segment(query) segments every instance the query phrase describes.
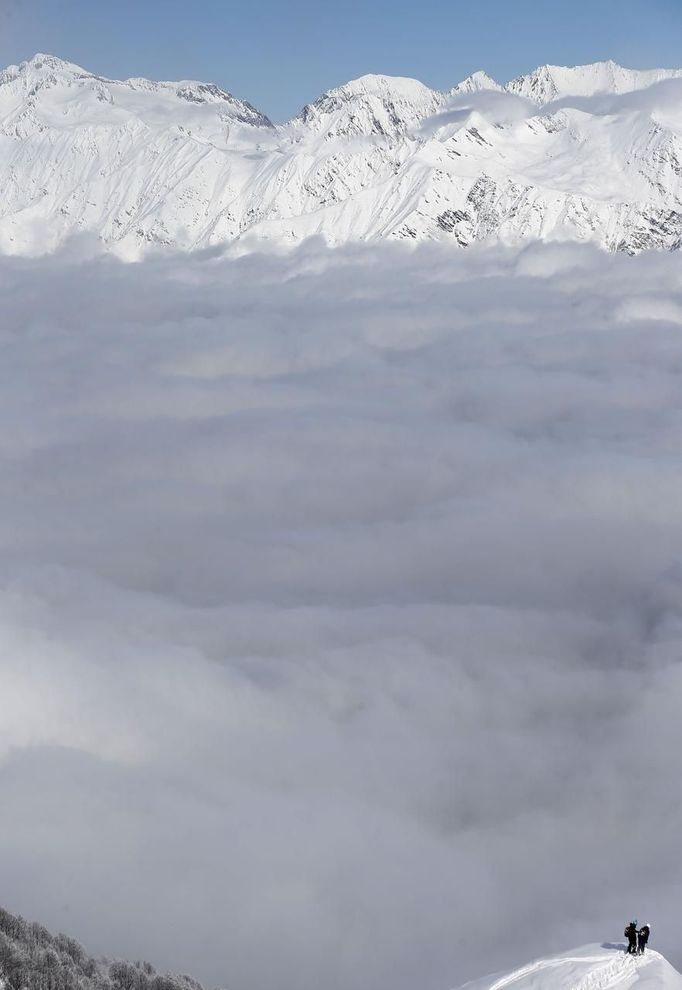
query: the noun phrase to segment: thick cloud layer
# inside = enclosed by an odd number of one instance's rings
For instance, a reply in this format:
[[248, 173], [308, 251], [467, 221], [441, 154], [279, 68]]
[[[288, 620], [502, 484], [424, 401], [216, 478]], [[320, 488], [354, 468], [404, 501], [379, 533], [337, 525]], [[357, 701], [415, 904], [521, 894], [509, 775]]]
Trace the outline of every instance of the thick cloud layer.
[[5, 906], [79, 937], [93, 950], [139, 957], [235, 990], [352, 990], [439, 990], [550, 949], [617, 936], [630, 916], [650, 915], [654, 942], [676, 962], [682, 822], [679, 752], [682, 741], [682, 272], [677, 256], [611, 257], [577, 246], [530, 247], [519, 253], [368, 248], [329, 252], [311, 242], [291, 255], [180, 258], [125, 266], [109, 260], [1, 261], [0, 520], [0, 888]]

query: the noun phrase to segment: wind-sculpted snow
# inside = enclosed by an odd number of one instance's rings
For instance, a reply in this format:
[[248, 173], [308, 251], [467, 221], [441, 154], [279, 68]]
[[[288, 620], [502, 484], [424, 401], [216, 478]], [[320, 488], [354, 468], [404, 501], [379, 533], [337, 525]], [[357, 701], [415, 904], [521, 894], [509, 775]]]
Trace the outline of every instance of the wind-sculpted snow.
[[142, 79], [111, 81], [51, 56], [42, 55], [0, 73], [0, 252], [25, 255], [47, 254], [75, 233], [88, 232], [123, 258], [138, 258], [151, 248], [201, 249], [239, 240], [241, 250], [259, 249], [265, 241], [291, 245], [317, 234], [333, 245], [381, 239], [443, 242], [462, 247], [480, 241], [522, 242], [530, 239], [591, 241], [611, 251], [638, 252], [647, 248], [677, 249], [682, 241], [682, 70], [629, 70], [610, 62], [571, 68], [544, 66], [503, 86], [481, 71], [442, 93], [411, 79], [370, 74], [324, 93], [287, 124], [275, 128], [264, 114], [216, 86], [197, 82], [157, 83]]
[[167, 256], [127, 266], [107, 257], [84, 262], [88, 241], [48, 260], [0, 259], [0, 453], [0, 771], [3, 901], [9, 909], [79, 935], [93, 952], [153, 960], [161, 969], [193, 973], [208, 985], [306, 990], [440, 990], [588, 940], [613, 938], [633, 914], [653, 923], [652, 945], [680, 964], [678, 922], [682, 673], [682, 280], [677, 256], [649, 253], [633, 259], [571, 244], [488, 251], [380, 245], [325, 250], [319, 240], [282, 254]]

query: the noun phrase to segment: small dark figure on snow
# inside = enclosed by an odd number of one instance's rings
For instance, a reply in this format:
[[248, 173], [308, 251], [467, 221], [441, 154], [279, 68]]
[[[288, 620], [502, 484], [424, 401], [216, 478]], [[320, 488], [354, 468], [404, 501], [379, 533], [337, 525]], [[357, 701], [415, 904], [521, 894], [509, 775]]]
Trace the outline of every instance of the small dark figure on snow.
[[637, 921], [633, 920], [625, 929], [624, 934], [628, 941], [627, 954], [637, 954], [638, 948], [637, 944], [638, 938]]
[[638, 937], [638, 954], [644, 954], [648, 941], [650, 933], [650, 925], [647, 923], [642, 926], [637, 933]]

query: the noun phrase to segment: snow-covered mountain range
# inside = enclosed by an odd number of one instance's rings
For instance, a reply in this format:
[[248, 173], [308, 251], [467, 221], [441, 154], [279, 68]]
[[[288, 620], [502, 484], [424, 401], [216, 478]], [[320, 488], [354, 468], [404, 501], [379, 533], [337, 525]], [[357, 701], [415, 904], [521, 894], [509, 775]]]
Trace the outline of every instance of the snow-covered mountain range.
[[210, 83], [106, 79], [50, 55], [40, 55], [0, 72], [0, 253], [48, 253], [75, 232], [90, 232], [125, 257], [136, 258], [150, 245], [193, 249], [238, 240], [247, 248], [269, 241], [291, 243], [319, 234], [332, 244], [377, 238], [444, 241], [463, 246], [489, 238], [514, 243], [528, 238], [592, 240], [609, 249], [635, 252], [648, 247], [675, 249], [682, 245], [682, 70], [629, 70], [609, 62], [573, 68], [544, 66], [503, 86], [481, 71], [443, 93], [412, 79], [369, 75], [326, 92], [287, 124], [276, 126], [253, 106]]
[[624, 955], [621, 945], [595, 944], [539, 960], [508, 974], [500, 974], [466, 984], [466, 990], [631, 990], [682, 990], [682, 975], [675, 970], [662, 955], [649, 949], [642, 957]]

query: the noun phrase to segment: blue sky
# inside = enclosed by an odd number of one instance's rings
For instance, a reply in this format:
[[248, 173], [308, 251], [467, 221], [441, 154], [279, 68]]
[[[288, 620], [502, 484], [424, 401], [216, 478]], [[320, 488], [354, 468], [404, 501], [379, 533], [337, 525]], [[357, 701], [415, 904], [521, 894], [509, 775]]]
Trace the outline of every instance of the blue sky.
[[433, 86], [445, 89], [476, 69], [483, 68], [503, 81], [544, 62], [571, 64], [610, 57], [633, 67], [682, 65], [682, 0], [551, 0], [490, 0], [480, 3], [451, 0], [382, 0], [325, 2], [321, 0], [263, 0], [237, 3], [224, 0], [106, 0], [0, 0], [0, 64], [15, 62], [41, 51], [57, 54], [108, 76], [145, 75], [154, 78], [195, 78], [214, 81], [249, 101], [278, 121], [292, 115], [326, 89], [369, 71], [414, 76]]

